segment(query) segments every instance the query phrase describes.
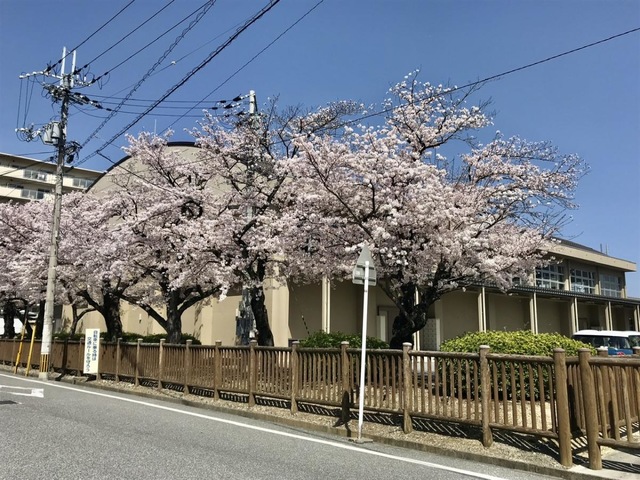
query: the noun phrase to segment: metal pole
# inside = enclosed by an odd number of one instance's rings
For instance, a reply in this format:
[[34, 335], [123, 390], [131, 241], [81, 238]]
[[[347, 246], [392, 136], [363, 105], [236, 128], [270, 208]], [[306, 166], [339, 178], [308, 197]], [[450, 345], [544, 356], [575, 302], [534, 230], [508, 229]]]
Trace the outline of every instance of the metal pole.
[[367, 318], [368, 302], [369, 272], [369, 262], [366, 260], [364, 270], [364, 292], [363, 307], [362, 330], [361, 358], [360, 373], [359, 398], [358, 429], [358, 434], [357, 441], [362, 441], [363, 412], [364, 404], [364, 393], [365, 373], [366, 351]]
[[42, 336], [39, 379], [48, 379], [49, 367], [49, 359], [53, 329], [55, 294], [55, 289], [57, 262], [61, 205], [62, 199], [63, 170], [65, 158], [66, 127], [68, 112], [70, 83], [72, 75], [63, 75], [61, 82], [61, 94], [62, 98], [61, 119], [59, 127], [60, 135], [58, 139], [55, 194], [51, 234], [49, 264], [48, 269], [44, 321]]

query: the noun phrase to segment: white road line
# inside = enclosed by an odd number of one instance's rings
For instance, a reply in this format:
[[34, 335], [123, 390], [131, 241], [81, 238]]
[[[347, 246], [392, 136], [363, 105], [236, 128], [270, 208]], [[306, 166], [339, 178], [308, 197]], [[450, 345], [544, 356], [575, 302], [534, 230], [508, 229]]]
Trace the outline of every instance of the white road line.
[[42, 381], [11, 376], [0, 373], [0, 376], [44, 385], [117, 400], [190, 416], [200, 418], [253, 430], [309, 442], [357, 452], [365, 454], [433, 468], [485, 480], [508, 480], [500, 477], [484, 474], [405, 457], [398, 456], [365, 449], [358, 446], [314, 438], [306, 437], [301, 435], [284, 432], [225, 419], [218, 418], [203, 414], [181, 410], [179, 409], [138, 400], [120, 397], [115, 395], [83, 389]]
[[[4, 385], [0, 385], [0, 389], [5, 389], [7, 394], [22, 396], [29, 396], [33, 397], [44, 398], [44, 389], [37, 388], [19, 387]], [[14, 392], [9, 390], [28, 390], [28, 393], [24, 392]]]

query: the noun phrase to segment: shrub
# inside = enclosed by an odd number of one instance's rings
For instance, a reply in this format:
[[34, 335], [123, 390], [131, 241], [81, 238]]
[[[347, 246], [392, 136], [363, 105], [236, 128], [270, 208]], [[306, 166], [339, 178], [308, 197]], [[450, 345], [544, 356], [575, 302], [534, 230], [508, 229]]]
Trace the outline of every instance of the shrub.
[[84, 333], [76, 333], [72, 334], [69, 332], [61, 332], [57, 333], [54, 333], [51, 338], [62, 341], [66, 340], [73, 341], [79, 341], [79, 340], [84, 338], [85, 337]]
[[[361, 348], [361, 336], [354, 334], [348, 334], [340, 332], [334, 332], [328, 333], [319, 331], [314, 333], [307, 338], [300, 341], [300, 347], [307, 348], [340, 348], [341, 343], [345, 341], [349, 342], [349, 348]], [[375, 337], [367, 337], [366, 344], [367, 349], [385, 349], [389, 348], [387, 343]]]
[[138, 339], [143, 338], [143, 335], [135, 333], [127, 332], [123, 332], [121, 337], [121, 341], [127, 343], [133, 343], [137, 342]]
[[[167, 334], [156, 334], [144, 336], [140, 334], [129, 332], [123, 332], [121, 338], [123, 343], [136, 343], [138, 339], [142, 339], [142, 343], [159, 343], [161, 339], [166, 338]], [[71, 334], [68, 332], [60, 332], [53, 335], [53, 338], [60, 340], [78, 341], [85, 338], [85, 333], [77, 333]], [[185, 344], [187, 340], [191, 339], [194, 345], [199, 345], [202, 343], [192, 335], [186, 334], [182, 334], [180, 343]], [[106, 339], [107, 332], [100, 332], [101, 339]]]
[[[161, 338], [166, 340], [167, 336], [166, 332], [165, 333], [157, 334], [149, 335], [141, 337], [143, 343], [160, 343]], [[196, 339], [193, 335], [181, 333], [180, 344], [185, 344], [187, 340], [192, 340], [192, 344], [197, 345], [201, 344], [200, 340]]]
[[[491, 353], [514, 355], [541, 356], [552, 357], [554, 348], [560, 348], [564, 349], [568, 357], [577, 356], [580, 348], [589, 348], [595, 354], [595, 350], [591, 346], [556, 333], [549, 333], [535, 334], [529, 331], [488, 331], [486, 332], [471, 332], [447, 341], [441, 345], [441, 351], [461, 353], [478, 353], [480, 345], [488, 345]], [[542, 380], [545, 387], [545, 399], [550, 399], [548, 367], [539, 370], [535, 367], [530, 371], [524, 363], [491, 359], [489, 364], [494, 364], [497, 372], [501, 372], [504, 366], [505, 378], [499, 376], [494, 380], [498, 382], [498, 394], [500, 398], [521, 398], [524, 392], [524, 399], [530, 399], [532, 390], [535, 400], [540, 400], [539, 381], [539, 372], [542, 371]], [[441, 375], [445, 371], [450, 371], [453, 360], [448, 359], [440, 363], [438, 370]], [[460, 373], [466, 376], [466, 367], [462, 366]], [[457, 371], [454, 376], [457, 383]], [[512, 386], [512, 379], [516, 382]], [[476, 387], [471, 385], [472, 391]]]
[[489, 331], [485, 332], [471, 332], [442, 343], [440, 350], [448, 352], [459, 352], [478, 353], [480, 345], [489, 345], [491, 353], [514, 354], [541, 356], [553, 356], [554, 348], [561, 348], [565, 350], [567, 356], [577, 356], [580, 348], [589, 348], [595, 354], [595, 349], [589, 345], [579, 341], [571, 339], [558, 333], [545, 333], [535, 334], [530, 331], [515, 331], [511, 332], [501, 331]]

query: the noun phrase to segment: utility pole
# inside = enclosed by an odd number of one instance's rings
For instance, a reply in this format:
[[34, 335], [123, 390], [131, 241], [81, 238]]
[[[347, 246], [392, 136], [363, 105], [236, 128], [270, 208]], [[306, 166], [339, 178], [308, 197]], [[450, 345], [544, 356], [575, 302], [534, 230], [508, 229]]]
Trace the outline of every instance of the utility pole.
[[66, 145], [66, 130], [71, 91], [74, 84], [76, 52], [72, 54], [72, 66], [69, 73], [65, 74], [65, 66], [67, 54], [66, 46], [63, 50], [60, 76], [51, 75], [48, 69], [42, 72], [36, 72], [24, 75], [19, 78], [35, 75], [51, 76], [59, 79], [59, 84], [46, 84], [42, 85], [48, 91], [55, 102], [61, 101], [61, 110], [59, 122], [51, 122], [40, 132], [33, 132], [32, 128], [24, 131], [28, 141], [40, 136], [43, 142], [57, 146], [56, 177], [50, 243], [50, 250], [46, 289], [44, 323], [42, 335], [39, 379], [48, 379], [49, 373], [49, 359], [51, 351], [54, 317], [56, 278], [56, 273], [58, 262], [58, 252], [64, 165], [67, 155], [75, 153], [72, 146]]

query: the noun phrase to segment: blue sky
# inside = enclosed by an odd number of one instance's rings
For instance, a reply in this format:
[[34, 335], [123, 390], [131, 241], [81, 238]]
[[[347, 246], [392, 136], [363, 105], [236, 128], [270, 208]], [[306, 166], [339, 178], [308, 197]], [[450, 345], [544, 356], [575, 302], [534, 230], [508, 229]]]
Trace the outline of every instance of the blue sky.
[[[281, 105], [317, 106], [333, 100], [348, 99], [379, 105], [389, 87], [409, 72], [420, 68], [420, 80], [460, 85], [486, 78], [640, 27], [640, 4], [637, 0], [513, 1], [325, 0], [310, 12], [318, 0], [283, 0], [172, 94], [156, 109], [127, 131], [134, 134], [142, 130], [161, 131], [173, 124], [174, 140], [190, 139], [183, 129], [195, 127], [202, 105], [178, 121], [186, 105], [204, 100], [205, 107], [255, 89], [259, 103], [278, 95]], [[636, 32], [503, 77], [486, 85], [475, 98], [490, 99], [496, 115], [493, 130], [534, 140], [551, 140], [562, 152], [579, 154], [590, 165], [590, 173], [582, 180], [576, 198], [579, 207], [563, 233], [566, 238], [640, 264], [640, 32]], [[78, 47], [77, 62], [80, 66], [90, 62], [89, 72], [94, 78], [110, 70], [101, 82], [77, 91], [114, 108], [113, 97], [124, 98], [186, 27], [186, 21], [120, 67], [114, 67], [204, 4], [205, 0], [135, 0], [124, 12], [84, 42], [131, 0], [77, 1], [0, 0], [0, 151], [44, 160], [53, 155], [53, 150], [39, 141], [24, 143], [15, 136], [16, 124], [45, 124], [58, 114], [59, 108], [42, 96], [42, 87], [34, 84], [31, 97], [25, 95], [28, 85], [17, 77], [22, 73], [42, 70], [60, 58], [63, 47]], [[132, 96], [140, 107], [127, 105], [88, 141], [107, 113], [87, 106], [71, 109], [67, 138], [85, 144], [80, 156], [83, 167], [102, 171], [122, 157], [123, 136], [103, 146], [142, 111], [195, 69], [239, 27], [265, 4], [266, 0], [219, 0]], [[640, 298], [640, 274], [627, 274], [629, 294]], [[116, 46], [107, 50], [166, 4], [165, 11]], [[310, 10], [309, 14], [255, 59], [251, 59]], [[101, 148], [108, 160], [92, 153]], [[249, 62], [247, 66], [227, 81], [228, 77]]]

